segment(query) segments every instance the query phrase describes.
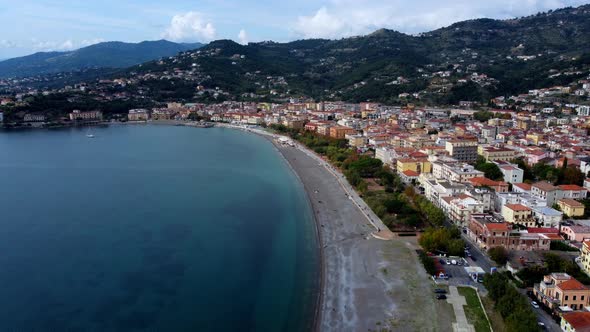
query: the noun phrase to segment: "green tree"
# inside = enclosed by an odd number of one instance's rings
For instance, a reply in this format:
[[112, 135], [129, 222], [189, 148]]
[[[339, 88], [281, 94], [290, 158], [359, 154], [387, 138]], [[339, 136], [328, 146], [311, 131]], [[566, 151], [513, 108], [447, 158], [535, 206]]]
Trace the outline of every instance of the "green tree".
[[508, 257], [508, 253], [506, 249], [503, 247], [499, 246], [497, 247], [489, 248], [488, 253], [491, 259], [495, 261], [498, 264], [502, 266], [507, 263]]

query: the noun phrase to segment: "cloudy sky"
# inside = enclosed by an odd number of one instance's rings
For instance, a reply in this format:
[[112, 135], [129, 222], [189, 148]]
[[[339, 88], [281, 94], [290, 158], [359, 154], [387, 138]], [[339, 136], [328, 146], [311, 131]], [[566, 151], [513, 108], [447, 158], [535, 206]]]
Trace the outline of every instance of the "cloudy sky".
[[41, 51], [58, 51], [74, 49], [103, 41], [119, 40], [132, 42], [162, 39], [186, 42], [206, 42], [216, 39], [227, 38], [243, 43], [266, 40], [285, 41], [304, 38], [336, 38], [364, 34], [383, 27], [409, 33], [424, 32], [467, 19], [486, 17], [495, 18], [509, 18], [533, 14], [540, 11], [590, 3], [590, 0], [349, 0], [298, 0], [294, 1], [266, 0], [165, 0], [109, 0], [91, 1], [41, 0], [0, 0], [0, 59], [23, 55]]

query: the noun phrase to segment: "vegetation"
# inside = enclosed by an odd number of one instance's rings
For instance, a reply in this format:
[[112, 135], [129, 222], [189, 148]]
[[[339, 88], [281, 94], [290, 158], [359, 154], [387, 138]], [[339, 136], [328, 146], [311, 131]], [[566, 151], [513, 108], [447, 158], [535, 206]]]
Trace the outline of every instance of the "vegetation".
[[430, 256], [425, 252], [421, 250], [418, 250], [418, 254], [419, 258], [425, 269], [429, 276], [430, 275], [434, 275], [437, 273], [436, 268], [436, 266], [434, 262], [433, 257]]
[[419, 238], [419, 244], [426, 250], [430, 252], [444, 252], [451, 256], [464, 256], [465, 243], [461, 238], [459, 229], [455, 228], [427, 228]]
[[490, 162], [486, 162], [485, 158], [479, 156], [476, 162], [475, 167], [477, 170], [484, 172], [485, 177], [492, 180], [498, 181], [502, 181], [503, 179], [503, 174], [500, 169], [496, 164]]
[[584, 180], [585, 176], [578, 168], [568, 166], [567, 157], [565, 160], [562, 167], [558, 168], [542, 163], [538, 163], [531, 167], [521, 158], [518, 158], [511, 161], [524, 170], [524, 181], [526, 182], [547, 181], [556, 184], [573, 184], [582, 185]]
[[543, 278], [546, 275], [557, 272], [563, 272], [567, 273], [582, 283], [588, 285], [590, 284], [590, 277], [587, 276], [572, 259], [564, 259], [559, 255], [552, 253], [544, 253], [544, 259], [545, 261], [543, 266], [534, 266], [526, 267], [517, 273], [517, 275], [523, 282], [525, 287], [532, 287], [535, 283], [539, 283]]
[[488, 250], [488, 254], [492, 260], [496, 262], [497, 264], [501, 266], [505, 265], [508, 260], [508, 254], [507, 250], [503, 247], [501, 246], [497, 246], [499, 247], [493, 247]]
[[507, 277], [500, 273], [487, 274], [484, 279], [484, 285], [488, 291], [489, 297], [495, 302], [494, 309], [498, 311], [505, 321], [506, 330], [512, 332], [529, 332], [539, 331], [536, 315], [532, 310], [526, 297], [519, 293], [516, 288], [512, 285]]
[[490, 324], [487, 318], [480, 302], [479, 297], [476, 290], [469, 287], [458, 287], [459, 294], [465, 297], [467, 305], [463, 307], [465, 307], [465, 312], [467, 319], [470, 323], [474, 325], [476, 332], [486, 332], [490, 331]]
[[550, 246], [550, 250], [563, 251], [576, 252], [580, 250], [576, 248], [571, 246], [568, 244], [562, 241], [551, 241]]

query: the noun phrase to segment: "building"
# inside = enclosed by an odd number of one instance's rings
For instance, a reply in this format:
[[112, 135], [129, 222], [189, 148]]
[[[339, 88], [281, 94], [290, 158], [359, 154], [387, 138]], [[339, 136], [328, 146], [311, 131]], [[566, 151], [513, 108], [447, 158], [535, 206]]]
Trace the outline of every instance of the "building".
[[146, 109], [133, 109], [128, 111], [128, 120], [131, 121], [145, 121], [149, 120], [149, 111]]
[[585, 188], [577, 185], [571, 184], [569, 185], [559, 185], [558, 187], [562, 192], [562, 198], [581, 199], [585, 199], [587, 195], [588, 190]]
[[499, 167], [503, 175], [505, 181], [509, 183], [522, 183], [524, 175], [524, 171], [515, 165], [509, 164], [500, 164]]
[[509, 161], [516, 158], [517, 154], [515, 150], [504, 148], [491, 147], [487, 147], [479, 146], [478, 151], [479, 155], [486, 159], [487, 162], [500, 161]]
[[161, 108], [163, 109], [154, 109], [151, 116], [152, 119], [157, 121], [158, 120], [169, 120], [173, 119], [175, 115], [175, 111], [165, 108]]
[[464, 162], [476, 162], [478, 155], [478, 143], [477, 139], [473, 138], [465, 138], [461, 139], [450, 140], [445, 143], [445, 148], [451, 157], [459, 161]]
[[567, 307], [572, 310], [582, 310], [589, 304], [590, 294], [590, 289], [566, 273], [553, 273], [549, 275], [546, 275], [540, 283], [534, 285], [533, 293], [538, 300], [552, 310], [556, 311], [561, 307]]
[[566, 216], [571, 217], [577, 217], [584, 216], [585, 208], [584, 204], [581, 203], [573, 199], [569, 198], [562, 198], [557, 203], [561, 210]]
[[351, 135], [356, 133], [356, 130], [352, 128], [343, 126], [334, 126], [329, 129], [330, 135], [330, 137], [338, 139], [344, 139], [346, 135]]
[[44, 122], [46, 119], [45, 115], [39, 114], [25, 114], [24, 118], [23, 119], [24, 122]]
[[[471, 214], [482, 214], [484, 211], [484, 206], [482, 203], [470, 196], [465, 194], [461, 194], [456, 197], [444, 197], [445, 202], [449, 204], [448, 210], [448, 215], [452, 222], [459, 226], [467, 226], [469, 222]], [[443, 210], [447, 210], [444, 207]]]
[[551, 206], [557, 202], [557, 201], [563, 197], [563, 193], [558, 187], [554, 186], [548, 182], [544, 181], [535, 183], [531, 187], [531, 194], [536, 197], [547, 201], [547, 206]]
[[432, 171], [431, 167], [431, 163], [425, 158], [416, 159], [410, 158], [397, 159], [396, 169], [398, 173], [403, 173], [404, 171], [411, 170], [417, 173], [429, 173]]
[[590, 226], [582, 225], [569, 225], [565, 224], [561, 226], [561, 232], [565, 239], [571, 241], [582, 242], [590, 238]]
[[419, 177], [419, 173], [416, 172], [411, 170], [407, 170], [400, 173], [399, 172], [399, 176], [402, 182], [408, 185], [413, 184], [417, 182]]
[[563, 213], [559, 211], [549, 207], [535, 207], [531, 210], [533, 210], [533, 215], [537, 222], [542, 227], [558, 227], [563, 218]]
[[585, 332], [590, 331], [590, 312], [584, 311], [582, 312], [567, 312], [562, 314], [560, 323], [562, 331], [567, 332]]
[[345, 135], [345, 137], [348, 141], [348, 143], [351, 147], [355, 147], [357, 148], [365, 146], [367, 143], [367, 138], [362, 135], [358, 134], [347, 134], [349, 135]]
[[504, 193], [509, 191], [509, 186], [507, 182], [499, 181], [494, 181], [489, 179], [485, 177], [476, 177], [469, 179], [469, 183], [470, 183], [475, 187], [488, 187], [492, 189], [497, 192]]
[[532, 214], [532, 209], [528, 207], [521, 204], [507, 204], [502, 207], [502, 216], [506, 222], [513, 224], [517, 224], [522, 225], [528, 227], [533, 227], [537, 224]]
[[511, 224], [504, 222], [500, 222], [491, 215], [479, 214], [471, 214], [468, 226], [468, 236], [482, 249], [487, 250], [494, 247], [503, 247], [509, 250], [539, 251], [550, 250], [551, 239], [546, 234], [521, 232], [514, 230]]
[[0, 123], [3, 123], [4, 119], [3, 114], [3, 112], [0, 112]]
[[580, 263], [582, 267], [582, 268], [586, 274], [590, 275], [590, 241], [584, 241], [582, 247], [580, 259]]
[[449, 180], [454, 182], [465, 183], [469, 183], [470, 179], [478, 177], [484, 177], [484, 172], [479, 171], [475, 169], [472, 165], [464, 164], [454, 164], [443, 162], [437, 161], [432, 163], [432, 172], [435, 178], [440, 179]]
[[71, 121], [98, 121], [102, 120], [103, 116], [101, 111], [92, 111], [82, 112], [78, 110], [74, 110], [73, 112], [69, 113], [69, 117]]

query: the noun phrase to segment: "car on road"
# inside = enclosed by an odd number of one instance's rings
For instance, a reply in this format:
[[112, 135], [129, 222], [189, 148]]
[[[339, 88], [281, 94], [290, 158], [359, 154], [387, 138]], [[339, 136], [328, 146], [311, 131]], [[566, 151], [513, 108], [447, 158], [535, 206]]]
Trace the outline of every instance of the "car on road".
[[446, 264], [451, 264], [451, 263], [450, 259], [446, 259]]
[[442, 289], [438, 288], [434, 290], [435, 293], [440, 294], [445, 294], [448, 292], [444, 289]]
[[444, 265], [445, 264], [445, 260], [441, 259], [439, 261], [441, 265]]
[[546, 328], [545, 324], [542, 322], [538, 322], [538, 325], [541, 330], [545, 330]]
[[439, 294], [435, 297], [439, 300], [442, 300], [447, 299], [446, 295], [444, 294]]
[[467, 257], [472, 257], [472, 254], [467, 250], [466, 249], [465, 253]]
[[451, 259], [451, 264], [453, 265], [457, 265], [457, 261], [453, 259], [452, 261]]
[[532, 301], [531, 304], [533, 308], [538, 309], [539, 307], [538, 303], [536, 301]]

